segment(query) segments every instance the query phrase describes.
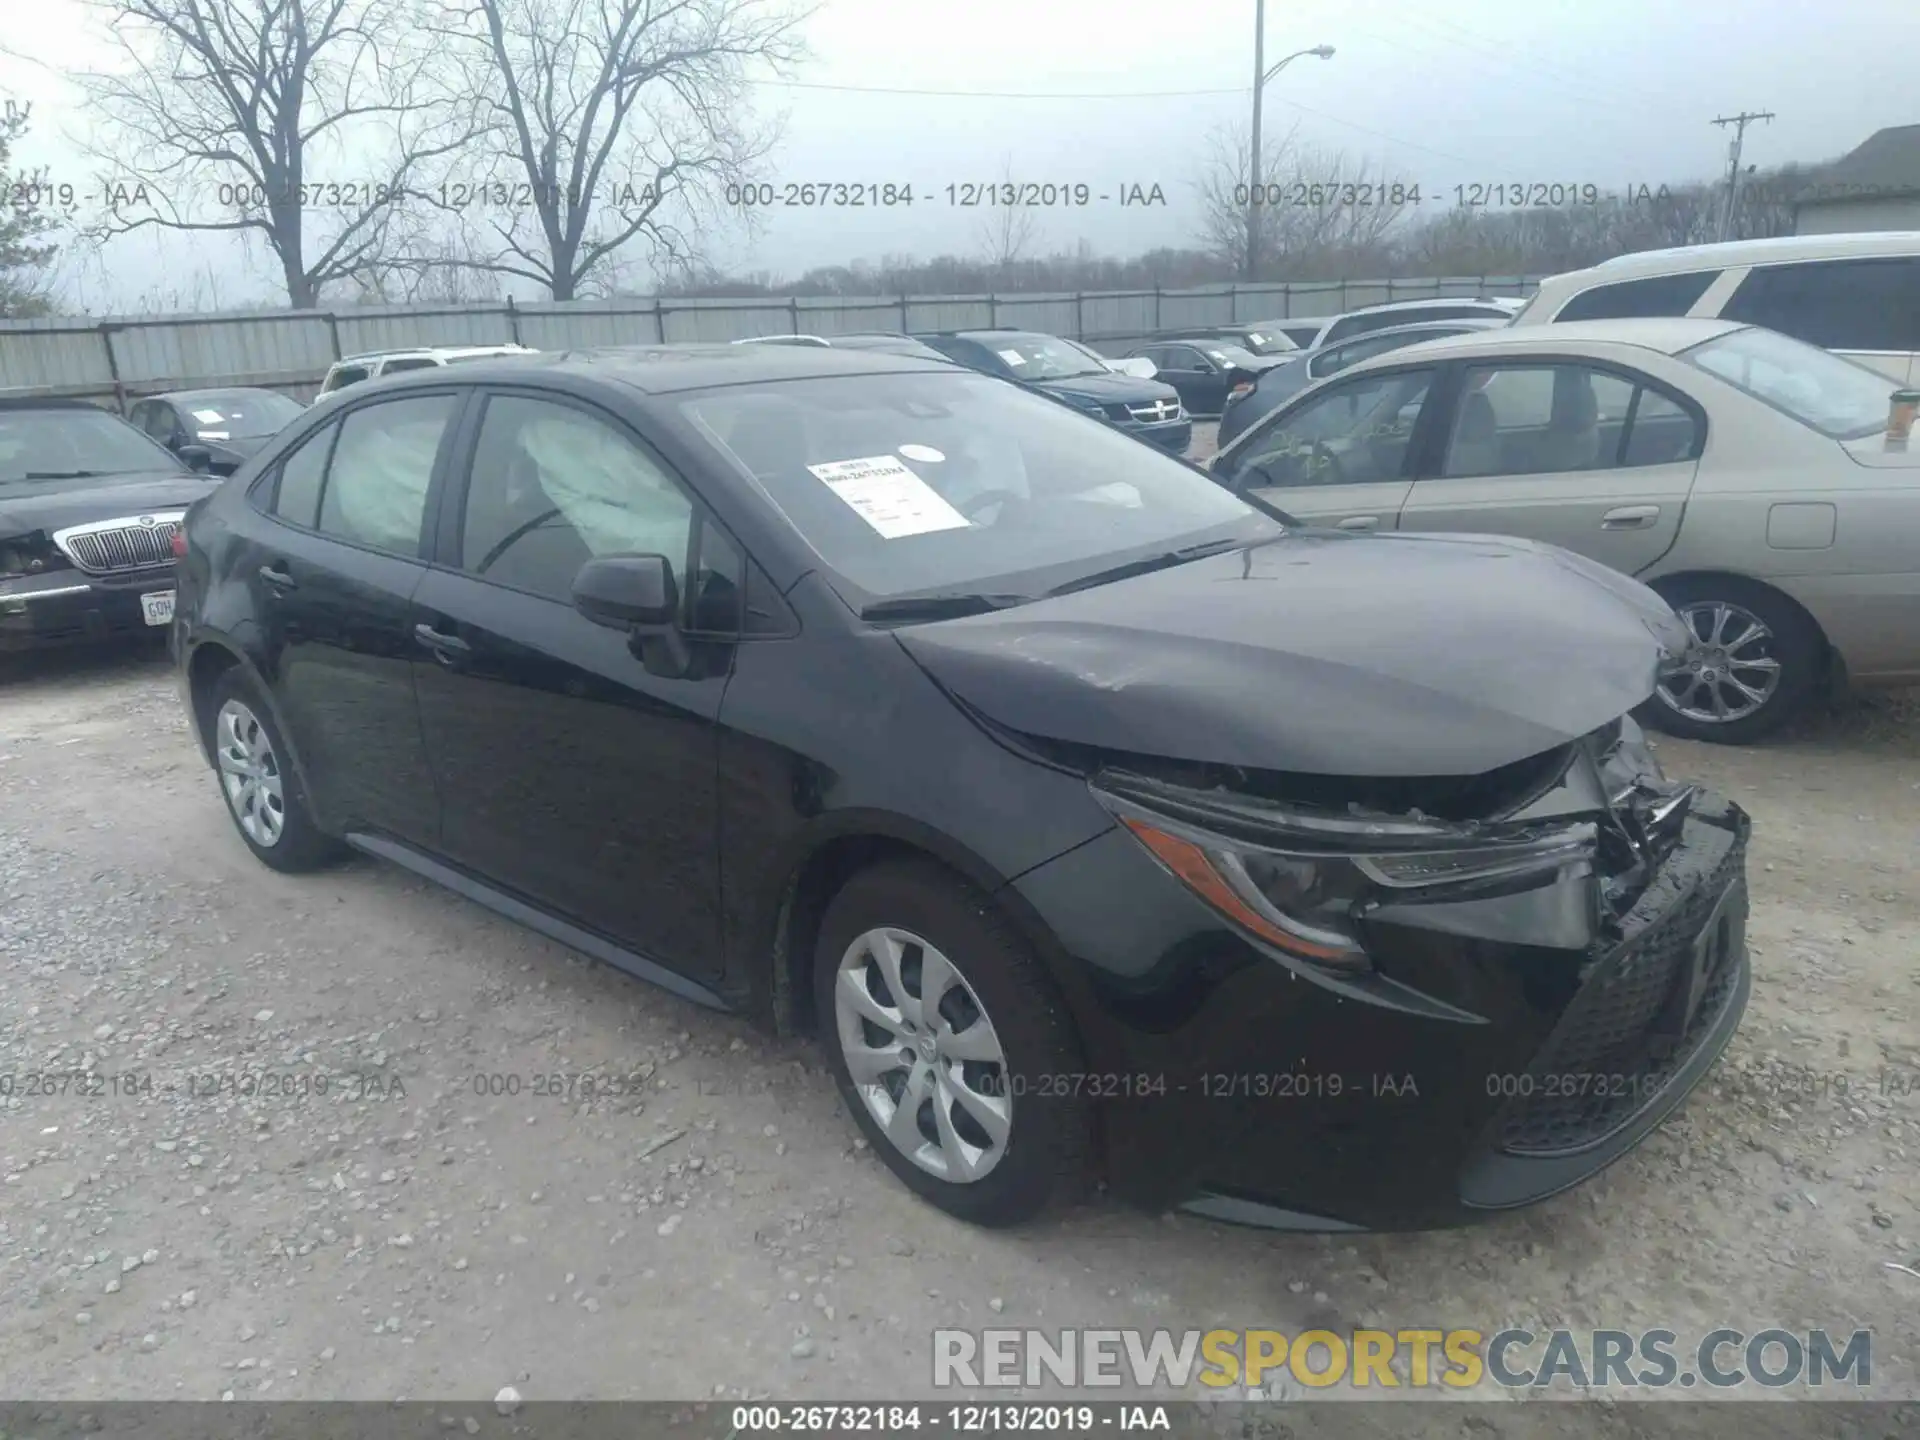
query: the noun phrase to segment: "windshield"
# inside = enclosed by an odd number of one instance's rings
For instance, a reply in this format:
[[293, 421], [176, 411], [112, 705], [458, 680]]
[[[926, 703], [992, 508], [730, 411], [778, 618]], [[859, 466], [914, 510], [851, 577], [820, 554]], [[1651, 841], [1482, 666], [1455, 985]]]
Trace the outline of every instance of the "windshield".
[[1824, 435], [1837, 440], [1859, 439], [1882, 429], [1887, 423], [1890, 396], [1899, 386], [1885, 375], [1774, 331], [1758, 328], [1743, 328], [1683, 351], [1681, 357]]
[[1259, 364], [1257, 358], [1248, 350], [1238, 346], [1203, 341], [1198, 347], [1209, 359], [1222, 368], [1245, 368]]
[[679, 401], [680, 410], [718, 451], [754, 482], [830, 568], [866, 595], [880, 599], [945, 591], [1032, 595], [1147, 549], [1176, 548], [1208, 539], [1275, 533], [1276, 524], [1194, 468], [1052, 400], [977, 374], [957, 370], [805, 379], [695, 393]]
[[1245, 347], [1257, 356], [1269, 356], [1291, 352], [1298, 349], [1293, 340], [1276, 330], [1257, 329], [1245, 332]]
[[232, 392], [204, 392], [178, 397], [174, 405], [195, 428], [198, 438], [266, 437], [274, 434], [292, 420], [304, 413], [303, 407], [289, 398], [270, 391], [236, 391]]
[[1008, 366], [1014, 376], [1023, 381], [1050, 380], [1109, 373], [1102, 358], [1068, 341], [1039, 334], [1018, 333], [1003, 335], [977, 335], [972, 338], [986, 347]]
[[0, 487], [47, 479], [83, 479], [98, 475], [146, 471], [178, 471], [186, 469], [172, 454], [119, 417], [89, 406], [40, 410], [0, 410]]

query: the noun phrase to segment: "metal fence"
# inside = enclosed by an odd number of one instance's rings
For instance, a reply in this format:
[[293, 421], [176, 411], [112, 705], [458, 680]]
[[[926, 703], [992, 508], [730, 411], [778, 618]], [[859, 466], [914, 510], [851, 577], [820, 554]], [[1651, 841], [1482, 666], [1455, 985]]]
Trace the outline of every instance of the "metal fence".
[[642, 298], [590, 301], [386, 307], [241, 314], [0, 321], [0, 396], [84, 398], [125, 408], [142, 396], [176, 389], [262, 385], [308, 400], [335, 359], [368, 352], [431, 345], [518, 343], [543, 350], [730, 340], [774, 333], [834, 334], [862, 330], [923, 331], [1013, 327], [1072, 337], [1111, 348], [1152, 332], [1181, 327], [1332, 314], [1393, 300], [1529, 293], [1537, 281], [1523, 276], [1411, 278], [1049, 294], [859, 297]]

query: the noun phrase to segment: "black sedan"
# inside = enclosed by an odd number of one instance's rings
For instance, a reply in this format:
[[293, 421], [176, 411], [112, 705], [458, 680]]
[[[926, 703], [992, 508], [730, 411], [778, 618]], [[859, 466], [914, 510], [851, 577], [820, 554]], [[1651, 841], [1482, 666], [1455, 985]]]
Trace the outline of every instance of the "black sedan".
[[1278, 322], [1254, 322], [1216, 326], [1200, 326], [1163, 331], [1147, 337], [1141, 343], [1154, 343], [1177, 340], [1199, 340], [1236, 346], [1260, 357], [1279, 358], [1294, 354], [1299, 348], [1294, 339], [1280, 327]]
[[1370, 357], [1420, 342], [1481, 329], [1502, 328], [1506, 322], [1488, 319], [1456, 319], [1414, 323], [1368, 333], [1325, 347], [1300, 353], [1290, 364], [1263, 372], [1253, 385], [1230, 395], [1221, 414], [1216, 443], [1223, 447], [1284, 402], [1318, 382]]
[[1478, 536], [1358, 536], [1300, 530], [1175, 460], [1034, 393], [955, 367], [837, 349], [718, 345], [467, 365], [360, 386], [288, 430], [188, 519], [176, 640], [186, 708], [241, 840], [267, 866], [297, 872], [352, 846], [429, 878], [694, 1003], [817, 1034], [854, 1118], [900, 1180], [958, 1217], [1011, 1224], [1103, 1176], [1142, 1203], [1284, 1228], [1419, 1227], [1465, 1220], [1565, 1190], [1633, 1148], [1708, 1072], [1747, 1000], [1743, 812], [1714, 794], [1665, 779], [1629, 716], [1686, 637], [1669, 608], [1636, 582], [1558, 550]]
[[1129, 358], [1147, 358], [1156, 366], [1156, 378], [1172, 386], [1191, 415], [1202, 417], [1219, 416], [1231, 398], [1249, 393], [1264, 374], [1291, 363], [1291, 357], [1260, 357], [1241, 347], [1214, 340], [1197, 339], [1181, 341], [1158, 341], [1135, 346], [1127, 352]]
[[141, 400], [128, 412], [131, 422], [193, 466], [225, 476], [287, 424], [302, 414], [306, 407], [279, 392], [261, 388], [229, 388], [164, 393]]
[[0, 651], [29, 650], [134, 635], [165, 636], [174, 613], [174, 540], [187, 506], [213, 490], [214, 484], [114, 414], [81, 401], [0, 400]]

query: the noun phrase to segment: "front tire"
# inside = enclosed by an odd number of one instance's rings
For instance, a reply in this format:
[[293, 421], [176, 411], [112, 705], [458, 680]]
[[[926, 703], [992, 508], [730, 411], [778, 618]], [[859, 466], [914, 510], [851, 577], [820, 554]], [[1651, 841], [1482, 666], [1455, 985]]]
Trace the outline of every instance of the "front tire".
[[1678, 613], [1696, 643], [1687, 658], [1661, 673], [1653, 697], [1643, 706], [1643, 719], [1671, 735], [1717, 743], [1747, 744], [1773, 734], [1798, 714], [1820, 685], [1825, 645], [1817, 627], [1795, 604], [1766, 587], [1734, 577], [1696, 577], [1656, 587]]
[[822, 1039], [843, 1099], [880, 1158], [915, 1192], [960, 1219], [987, 1226], [1011, 1226], [1080, 1197], [1087, 1177], [1091, 1124], [1074, 1029], [1029, 945], [980, 892], [929, 862], [892, 862], [859, 873], [835, 896], [824, 915], [815, 956], [814, 992]]
[[242, 841], [260, 862], [282, 872], [297, 873], [319, 868], [340, 856], [342, 846], [316, 826], [290, 752], [265, 700], [251, 680], [236, 665], [217, 677], [206, 700], [216, 777], [228, 813]]

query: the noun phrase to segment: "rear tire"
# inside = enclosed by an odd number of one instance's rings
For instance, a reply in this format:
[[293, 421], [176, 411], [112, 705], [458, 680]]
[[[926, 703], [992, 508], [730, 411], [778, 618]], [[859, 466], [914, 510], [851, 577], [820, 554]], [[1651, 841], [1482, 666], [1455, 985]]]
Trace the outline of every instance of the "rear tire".
[[288, 874], [310, 871], [334, 861], [345, 851], [343, 845], [317, 828], [289, 748], [256, 684], [236, 665], [223, 672], [212, 683], [205, 702], [216, 780], [230, 819], [243, 842], [261, 863]]
[[1088, 1179], [1091, 1119], [1074, 1028], [1029, 945], [981, 892], [929, 861], [887, 862], [853, 876], [827, 907], [816, 948], [814, 982], [821, 1037], [844, 1101], [881, 1159], [916, 1193], [956, 1217], [985, 1226], [1011, 1226], [1081, 1197]]
[[1818, 627], [1792, 601], [1762, 585], [1735, 577], [1687, 577], [1654, 587], [1678, 611], [1697, 645], [1685, 663], [1662, 673], [1653, 696], [1640, 710], [1644, 721], [1672, 735], [1715, 743], [1747, 744], [1775, 733], [1799, 713], [1821, 684], [1826, 648]]

